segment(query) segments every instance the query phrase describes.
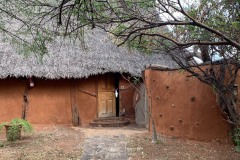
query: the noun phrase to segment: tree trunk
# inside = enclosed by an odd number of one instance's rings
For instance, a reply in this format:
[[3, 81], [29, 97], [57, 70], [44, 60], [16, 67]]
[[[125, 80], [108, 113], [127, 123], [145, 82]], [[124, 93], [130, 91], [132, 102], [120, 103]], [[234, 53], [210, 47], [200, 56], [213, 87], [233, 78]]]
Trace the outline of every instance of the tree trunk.
[[205, 62], [210, 61], [209, 49], [208, 51], [209, 47], [208, 45], [202, 45], [204, 46], [199, 46], [201, 53], [201, 57], [204, 63]]
[[153, 132], [152, 143], [157, 143], [158, 139], [157, 136], [157, 132], [156, 132], [154, 120], [152, 118], [152, 126]]

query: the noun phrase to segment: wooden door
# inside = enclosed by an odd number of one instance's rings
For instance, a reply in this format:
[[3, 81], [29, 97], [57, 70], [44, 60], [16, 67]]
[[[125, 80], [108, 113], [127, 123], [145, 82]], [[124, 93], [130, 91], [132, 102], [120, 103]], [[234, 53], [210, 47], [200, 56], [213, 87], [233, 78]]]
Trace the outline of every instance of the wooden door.
[[114, 75], [112, 74], [108, 74], [100, 77], [98, 83], [98, 117], [111, 117], [116, 116], [116, 100], [114, 90], [115, 92], [115, 86]]

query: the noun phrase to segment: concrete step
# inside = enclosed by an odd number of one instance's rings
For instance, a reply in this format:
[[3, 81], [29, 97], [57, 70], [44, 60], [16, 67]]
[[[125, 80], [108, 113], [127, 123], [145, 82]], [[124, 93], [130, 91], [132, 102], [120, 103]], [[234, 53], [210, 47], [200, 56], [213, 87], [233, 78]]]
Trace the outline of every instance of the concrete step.
[[95, 127], [118, 127], [125, 126], [129, 124], [129, 121], [124, 119], [123, 117], [109, 117], [107, 118], [99, 118], [92, 120], [94, 121], [90, 123], [90, 126]]

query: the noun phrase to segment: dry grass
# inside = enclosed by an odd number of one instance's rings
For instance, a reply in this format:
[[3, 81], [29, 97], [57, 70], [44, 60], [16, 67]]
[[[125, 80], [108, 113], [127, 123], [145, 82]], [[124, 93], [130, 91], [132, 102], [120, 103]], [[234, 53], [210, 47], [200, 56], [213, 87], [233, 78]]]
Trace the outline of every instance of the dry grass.
[[151, 143], [151, 135], [144, 129], [133, 128], [132, 126], [125, 128], [82, 128], [59, 125], [55, 126], [43, 125], [37, 125], [35, 133], [29, 136], [24, 136], [21, 140], [14, 142], [6, 142], [4, 133], [0, 133], [0, 160], [72, 160], [79, 159], [83, 153], [82, 149], [84, 137], [89, 137], [101, 134], [112, 136], [121, 134], [127, 136], [127, 147], [128, 155], [130, 160], [144, 160], [148, 159], [155, 160], [205, 160], [240, 160], [240, 153], [235, 152], [235, 149], [233, 145], [229, 145], [219, 144], [215, 142], [213, 143], [206, 143], [176, 139], [160, 136], [158, 143], [156, 144]]
[[147, 159], [156, 160], [188, 160], [186, 159], [193, 160], [230, 160], [240, 160], [240, 154], [235, 151], [234, 146], [215, 143], [208, 143], [192, 141], [183, 140], [170, 138], [162, 136], [159, 139], [158, 143], [155, 144], [151, 143], [151, 134], [146, 134], [144, 135], [139, 135], [129, 138], [128, 143], [128, 152], [130, 156], [130, 159], [135, 160], [143, 160]]
[[21, 140], [14, 142], [9, 142], [5, 140], [4, 135], [1, 134], [0, 144], [1, 142], [0, 149], [0, 160], [42, 160], [49, 159], [53, 160], [80, 159], [82, 152], [82, 145], [83, 135], [81, 132], [65, 126], [49, 126], [35, 131], [32, 135], [24, 136]]

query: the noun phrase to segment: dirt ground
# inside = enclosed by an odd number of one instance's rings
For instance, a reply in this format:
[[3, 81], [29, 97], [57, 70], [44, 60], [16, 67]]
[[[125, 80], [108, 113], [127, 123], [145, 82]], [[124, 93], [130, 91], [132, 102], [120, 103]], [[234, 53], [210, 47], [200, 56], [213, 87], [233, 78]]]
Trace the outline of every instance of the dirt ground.
[[177, 139], [161, 136], [157, 139], [159, 140], [156, 144], [150, 143], [152, 142], [151, 137], [148, 132], [148, 134], [143, 134], [134, 136], [129, 139], [128, 146], [128, 153], [132, 160], [144, 160], [148, 159], [155, 160], [240, 160], [240, 153], [235, 152], [235, 148], [231, 145], [227, 145], [219, 144], [214, 142], [210, 143], [199, 142], [186, 140]]
[[46, 125], [34, 125], [35, 132], [30, 135], [23, 135], [21, 140], [14, 142], [7, 142], [5, 138], [5, 133], [0, 133], [0, 144], [2, 143], [0, 150], [0, 160], [63, 160], [78, 159], [81, 157], [82, 151], [83, 133], [79, 130], [74, 129], [70, 126], [60, 125], [56, 126]]
[[240, 160], [240, 153], [235, 152], [234, 146], [215, 143], [207, 143], [183, 140], [160, 136], [157, 144], [151, 144], [151, 136], [146, 129], [133, 126], [118, 128], [87, 128], [75, 127], [64, 125], [34, 125], [36, 131], [30, 135], [23, 135], [21, 140], [14, 142], [7, 142], [5, 138], [5, 133], [0, 133], [0, 160], [70, 160], [81, 159], [81, 157], [84, 153], [84, 140], [99, 135], [104, 135], [104, 137], [113, 136], [124, 135], [124, 141], [126, 141], [126, 150], [129, 160], [143, 160], [147, 159], [166, 160], [196, 159], [219, 160]]

